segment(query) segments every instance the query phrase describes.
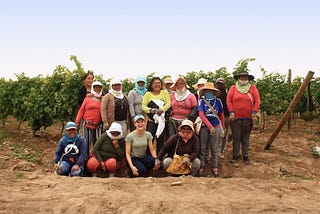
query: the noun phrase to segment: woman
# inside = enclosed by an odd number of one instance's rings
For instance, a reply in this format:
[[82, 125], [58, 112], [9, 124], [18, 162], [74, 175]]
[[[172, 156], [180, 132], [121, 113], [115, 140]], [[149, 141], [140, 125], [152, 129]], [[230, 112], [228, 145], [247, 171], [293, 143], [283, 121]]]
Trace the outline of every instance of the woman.
[[81, 106], [86, 96], [87, 97], [92, 97], [91, 91], [92, 85], [93, 81], [94, 83], [94, 78], [93, 71], [89, 70], [83, 77], [82, 79], [83, 81], [83, 85], [79, 91], [78, 94], [78, 105]]
[[127, 133], [129, 108], [128, 102], [126, 97], [122, 92], [122, 84], [120, 80], [121, 79], [113, 78], [110, 84], [110, 89], [108, 93], [103, 97], [101, 107], [101, 114], [102, 120], [104, 124], [104, 129], [108, 130], [111, 123], [116, 122], [120, 124], [122, 128], [122, 132], [124, 137], [125, 137]]
[[164, 131], [165, 122], [164, 113], [170, 108], [171, 104], [170, 96], [167, 90], [162, 90], [163, 87], [161, 79], [158, 77], [153, 77], [150, 82], [148, 90], [144, 96], [142, 102], [142, 109], [148, 116], [147, 130], [151, 133], [154, 139], [156, 139], [156, 149], [158, 153], [162, 147], [164, 143], [164, 134], [163, 129]]
[[178, 129], [179, 131], [177, 134], [173, 135], [167, 140], [162, 148], [158, 154], [155, 162], [156, 164], [156, 168], [159, 168], [160, 164], [160, 160], [162, 160], [166, 155], [166, 157], [163, 161], [163, 167], [165, 171], [168, 168], [173, 159], [174, 153], [181, 156], [186, 155], [189, 157], [184, 158], [184, 164], [188, 165], [192, 163], [191, 171], [191, 175], [194, 176], [198, 173], [200, 166], [199, 153], [200, 149], [200, 145], [198, 137], [194, 133], [193, 122], [189, 120], [183, 120], [181, 124]]
[[232, 132], [233, 144], [233, 156], [231, 162], [232, 163], [236, 162], [239, 158], [240, 144], [242, 148], [242, 154], [243, 160], [245, 164], [249, 164], [249, 153], [248, 155], [250, 134], [252, 129], [252, 122], [256, 115], [259, 110], [260, 104], [260, 98], [258, 90], [255, 85], [249, 83], [249, 81], [254, 80], [254, 76], [250, 75], [246, 72], [234, 76], [236, 83], [230, 87], [227, 97], [227, 104], [230, 115], [229, 118]]
[[174, 93], [171, 94], [171, 119], [169, 122], [169, 136], [176, 134], [178, 132], [178, 128], [183, 120], [188, 119], [194, 121], [195, 118], [194, 118], [197, 113], [197, 100], [194, 94], [193, 94], [187, 89], [187, 85], [185, 80], [183, 77], [179, 77], [171, 88]]
[[94, 146], [95, 143], [97, 139], [101, 136], [102, 132], [102, 120], [100, 114], [102, 94], [102, 84], [98, 81], [96, 81], [92, 83], [91, 95], [92, 93], [93, 97], [86, 97], [83, 102], [78, 112], [75, 122], [78, 126], [81, 122], [82, 119], [83, 121], [82, 126], [83, 134], [88, 144], [88, 156], [89, 158], [90, 149], [90, 145]]
[[77, 129], [77, 125], [73, 122], [68, 122], [65, 127], [65, 134], [59, 141], [57, 149], [55, 153], [54, 164], [54, 168], [57, 174], [62, 175], [79, 176], [83, 176], [84, 166], [84, 162], [87, 155], [87, 144], [85, 139], [78, 134]]
[[146, 78], [142, 77], [137, 77], [136, 80], [135, 84], [135, 88], [130, 91], [128, 95], [128, 100], [130, 116], [131, 117], [130, 124], [130, 131], [133, 131], [134, 129], [134, 117], [137, 115], [143, 115], [142, 105], [142, 101], [143, 97], [147, 90], [146, 87]]
[[[134, 124], [136, 129], [132, 132], [127, 135], [125, 144], [126, 156], [127, 162], [130, 168], [131, 176], [138, 177], [145, 176], [147, 172], [153, 168], [155, 163], [156, 153], [152, 141], [152, 136], [150, 132], [146, 131], [146, 123], [145, 119], [143, 115], [136, 115], [134, 118]], [[151, 156], [145, 152], [148, 148]]]
[[89, 159], [87, 163], [87, 169], [94, 175], [99, 167], [100, 168], [109, 173], [109, 177], [114, 177], [115, 173], [118, 168], [120, 160], [125, 157], [124, 146], [124, 141], [122, 133], [122, 128], [120, 124], [115, 122], [111, 124], [111, 125], [109, 130], [99, 138], [94, 146], [94, 156]]
[[198, 174], [202, 174], [205, 165], [205, 161], [207, 150], [208, 145], [210, 145], [211, 151], [211, 161], [212, 172], [215, 178], [219, 176], [218, 169], [218, 150], [221, 133], [223, 132], [224, 124], [224, 115], [223, 106], [221, 100], [216, 97], [221, 93], [218, 89], [214, 87], [214, 83], [210, 82], [206, 82], [204, 87], [200, 89], [199, 94], [200, 98], [198, 108], [199, 115], [202, 121], [202, 126], [200, 130], [200, 134], [201, 150], [200, 154], [201, 168]]
[[199, 94], [200, 89], [204, 86], [205, 83], [207, 83], [207, 79], [201, 78], [200, 78], [197, 83], [193, 85], [193, 87], [196, 91], [194, 94], [197, 100], [198, 100], [200, 99]]

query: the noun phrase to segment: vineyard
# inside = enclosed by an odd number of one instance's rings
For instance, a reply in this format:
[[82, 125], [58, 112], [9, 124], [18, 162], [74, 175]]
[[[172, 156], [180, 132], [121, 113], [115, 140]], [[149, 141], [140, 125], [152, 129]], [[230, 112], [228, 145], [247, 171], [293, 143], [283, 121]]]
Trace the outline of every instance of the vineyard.
[[[77, 98], [77, 94], [82, 84], [82, 78], [85, 73], [85, 69], [82, 66], [77, 57], [72, 55], [69, 59], [74, 62], [76, 67], [73, 71], [64, 66], [60, 65], [56, 67], [52, 74], [45, 77], [39, 76], [32, 78], [27, 77], [24, 73], [17, 75], [17, 80], [9, 80], [7, 81], [3, 78], [0, 79], [0, 118], [4, 126], [9, 115], [13, 116], [19, 123], [27, 121], [34, 134], [42, 127], [46, 128], [51, 126], [55, 123], [61, 123], [61, 129], [67, 121], [74, 120], [78, 110]], [[261, 69], [262, 75], [262, 79], [256, 79], [255, 83], [260, 93], [261, 99], [261, 111], [268, 115], [278, 115], [285, 112], [294, 96], [303, 82], [303, 77], [297, 77], [289, 82], [287, 75], [281, 75], [277, 73], [268, 74], [264, 69]], [[295, 113], [301, 114], [305, 120], [311, 120], [319, 117], [320, 89], [320, 78], [313, 78], [310, 83], [308, 88], [295, 109]], [[248, 59], [240, 60], [235, 67], [232, 73], [228, 72], [224, 66], [214, 72], [194, 71], [182, 75], [190, 86], [196, 83], [198, 79], [203, 77], [213, 82], [220, 77], [225, 78], [228, 89], [234, 83], [233, 74], [238, 73], [243, 71], [247, 71], [248, 63], [254, 60], [252, 57]], [[123, 79], [123, 91], [127, 94], [134, 86], [134, 80], [129, 78]], [[104, 93], [108, 91], [110, 79], [105, 80], [102, 76], [96, 76], [95, 78], [103, 83], [104, 87]], [[155, 73], [150, 73], [147, 78], [149, 80]]]

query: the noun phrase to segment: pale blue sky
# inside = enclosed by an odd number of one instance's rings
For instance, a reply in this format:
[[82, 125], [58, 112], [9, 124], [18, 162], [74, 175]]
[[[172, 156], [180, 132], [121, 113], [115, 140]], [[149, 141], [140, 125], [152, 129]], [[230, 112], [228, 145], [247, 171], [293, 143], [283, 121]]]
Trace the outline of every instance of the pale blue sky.
[[64, 65], [73, 70], [74, 64], [69, 61], [70, 54], [76, 55], [83, 64], [85, 70], [91, 69], [107, 78], [118, 76], [122, 78], [146, 75], [152, 72], [157, 72], [161, 75], [169, 74], [173, 76], [199, 70], [212, 71], [224, 66], [231, 72], [239, 59], [253, 57], [257, 60], [249, 65], [254, 76], [261, 76], [259, 66], [264, 67], [269, 73], [274, 72], [284, 74], [291, 68], [294, 76], [305, 76], [308, 70], [313, 70], [319, 77], [320, 61], [320, 3], [316, 0], [270, 0], [266, 1], [248, 0], [239, 1], [235, 0], [218, 1], [214, 0], [166, 0], [156, 1], [138, 0], [134, 1], [62, 0], [48, 1], [32, 0], [24, 1], [13, 0], [0, 2], [0, 77], [14, 78], [13, 73], [19, 74], [24, 72], [31, 77], [42, 73], [51, 75], [56, 65]]

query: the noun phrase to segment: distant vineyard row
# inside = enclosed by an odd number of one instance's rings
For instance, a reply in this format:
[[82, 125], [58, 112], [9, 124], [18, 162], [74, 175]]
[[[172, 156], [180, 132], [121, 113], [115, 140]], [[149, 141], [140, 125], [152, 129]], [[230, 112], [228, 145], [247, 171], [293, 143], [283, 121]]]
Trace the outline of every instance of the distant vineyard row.
[[[67, 67], [61, 65], [57, 66], [52, 75], [44, 77], [40, 76], [32, 78], [26, 77], [24, 73], [17, 76], [17, 80], [10, 80], [0, 79], [0, 118], [4, 124], [10, 114], [20, 122], [27, 121], [34, 134], [42, 127], [49, 127], [54, 123], [61, 122], [62, 128], [66, 121], [74, 120], [78, 110], [77, 97], [79, 89], [82, 85], [82, 76], [86, 73], [76, 56], [71, 56], [70, 60], [74, 61], [76, 68], [70, 71]], [[261, 110], [270, 115], [280, 114], [285, 112], [295, 94], [298, 90], [303, 81], [303, 77], [298, 77], [293, 80], [290, 86], [290, 91], [286, 75], [281, 75], [277, 73], [268, 74], [264, 69], [260, 69], [263, 75], [262, 79], [257, 79], [255, 82], [259, 90], [261, 98]], [[182, 75], [190, 86], [196, 83], [198, 79], [202, 77], [214, 82], [217, 78], [221, 77], [225, 78], [228, 89], [234, 82], [233, 75], [243, 71], [247, 71], [247, 64], [255, 59], [249, 58], [238, 62], [232, 73], [228, 73], [225, 67], [220, 68], [214, 72], [209, 71], [189, 72], [185, 75]], [[318, 117], [320, 98], [320, 78], [313, 78], [309, 88], [310, 95], [309, 97], [307, 91], [295, 109], [296, 112], [312, 114], [314, 117]], [[129, 78], [123, 79], [123, 92], [128, 93], [134, 86], [134, 80]], [[103, 83], [105, 93], [109, 87], [110, 78], [106, 80], [101, 76], [94, 77]], [[152, 73], [147, 76], [148, 81], [154, 74]]]

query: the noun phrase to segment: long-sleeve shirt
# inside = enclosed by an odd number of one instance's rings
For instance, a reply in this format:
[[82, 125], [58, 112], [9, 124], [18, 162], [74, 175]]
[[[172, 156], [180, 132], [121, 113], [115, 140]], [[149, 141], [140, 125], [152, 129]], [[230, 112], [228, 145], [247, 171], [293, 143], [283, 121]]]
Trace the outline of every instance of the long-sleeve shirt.
[[194, 94], [190, 93], [187, 98], [181, 101], [177, 101], [173, 92], [170, 96], [171, 96], [171, 100], [172, 112], [173, 112], [172, 117], [175, 119], [181, 120], [186, 119], [188, 115], [190, 115], [191, 112], [194, 107], [197, 107], [197, 100]]
[[260, 98], [258, 90], [255, 85], [251, 85], [251, 86], [248, 92], [244, 94], [239, 92], [234, 84], [229, 90], [228, 92], [227, 99], [227, 106], [230, 113], [234, 113], [235, 117], [235, 119], [246, 119], [251, 118], [253, 112], [257, 112], [259, 111], [260, 103]]
[[119, 145], [116, 149], [114, 146], [110, 137], [105, 133], [99, 137], [94, 146], [94, 153], [98, 161], [101, 162], [106, 160], [110, 158], [115, 158], [119, 160], [120, 158], [124, 158], [125, 156], [124, 148], [125, 146], [124, 139], [119, 139], [118, 141]]
[[[148, 106], [149, 103], [154, 100], [160, 100], [165, 104], [159, 109], [162, 109], [165, 113], [171, 106], [171, 101], [169, 92], [166, 90], [161, 90], [161, 91], [158, 95], [154, 95], [153, 93], [148, 91], [144, 96], [142, 102], [142, 109], [145, 113], [150, 114], [151, 107]], [[150, 120], [151, 119], [153, 118], [150, 118], [150, 115], [148, 115]]]
[[90, 97], [86, 97], [83, 102], [78, 112], [75, 122], [78, 124], [79, 124], [82, 118], [86, 120], [91, 122], [98, 123], [102, 121], [100, 113], [101, 105], [101, 101], [97, 101], [93, 99], [95, 98]]
[[128, 95], [128, 100], [130, 116], [132, 118], [137, 115], [143, 115], [142, 104], [142, 102], [143, 96], [142, 96], [134, 89], [130, 91]]
[[[214, 109], [216, 113], [214, 114], [209, 107], [202, 98], [201, 100], [200, 98], [198, 108], [199, 115], [201, 119], [208, 128], [210, 129], [213, 127], [218, 127], [221, 125], [223, 128], [224, 126], [224, 115], [223, 106], [221, 100], [218, 98], [212, 98], [214, 99], [207, 100], [212, 106]], [[219, 120], [220, 118], [221, 123], [220, 125]], [[218, 116], [219, 118], [216, 117]]]
[[[169, 155], [167, 156], [172, 158], [175, 152], [175, 150], [177, 155], [181, 155], [188, 154], [191, 161], [195, 160], [194, 159], [199, 157], [200, 147], [200, 145], [198, 137], [194, 135], [189, 139], [188, 139], [186, 143], [179, 134], [175, 134], [170, 137], [165, 143], [161, 149], [157, 157], [160, 161], [167, 153]], [[178, 144], [177, 148], [176, 149], [177, 142]]]

